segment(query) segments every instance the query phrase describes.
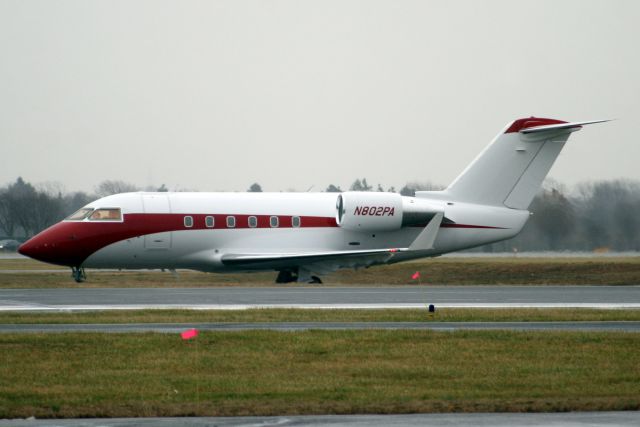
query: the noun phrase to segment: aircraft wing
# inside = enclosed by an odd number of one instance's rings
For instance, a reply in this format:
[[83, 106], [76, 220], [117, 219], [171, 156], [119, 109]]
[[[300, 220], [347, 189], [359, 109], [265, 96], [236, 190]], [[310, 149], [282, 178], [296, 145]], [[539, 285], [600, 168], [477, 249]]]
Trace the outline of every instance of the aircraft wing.
[[423, 251], [432, 249], [444, 216], [443, 212], [439, 212], [432, 219], [408, 248], [395, 248], [364, 250], [336, 251], [301, 253], [245, 254], [226, 254], [222, 256], [221, 261], [225, 266], [236, 267], [240, 269], [264, 269], [266, 265], [276, 270], [285, 268], [300, 267], [324, 274], [342, 268], [351, 268], [368, 267], [373, 265], [386, 263], [398, 253], [409, 251]]
[[397, 252], [406, 250], [408, 249], [376, 249], [374, 250], [336, 251], [305, 253], [246, 254], [226, 254], [222, 256], [221, 261], [225, 266], [230, 266], [249, 269], [263, 268], [267, 264], [274, 269], [287, 268], [298, 266], [324, 265], [331, 270], [346, 267], [364, 267], [377, 264], [384, 263], [393, 257]]

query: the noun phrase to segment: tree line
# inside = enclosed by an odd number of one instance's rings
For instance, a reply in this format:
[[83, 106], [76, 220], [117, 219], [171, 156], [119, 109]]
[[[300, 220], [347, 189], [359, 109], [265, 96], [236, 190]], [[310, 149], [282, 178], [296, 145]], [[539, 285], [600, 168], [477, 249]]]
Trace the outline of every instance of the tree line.
[[[520, 235], [510, 240], [481, 247], [477, 250], [490, 252], [519, 251], [640, 251], [640, 181], [615, 180], [584, 183], [577, 186], [575, 190], [570, 192], [561, 184], [548, 179], [529, 209], [533, 214]], [[113, 194], [141, 190], [134, 185], [118, 180], [107, 180], [98, 185], [93, 194], [82, 192], [65, 192], [54, 184], [35, 186], [19, 178], [14, 182], [0, 188], [0, 238], [12, 238], [25, 239], [54, 224], [93, 200]], [[410, 182], [398, 191], [401, 195], [410, 196], [421, 190], [441, 190], [442, 186], [430, 183]], [[363, 178], [356, 179], [348, 189], [352, 191], [379, 191], [396, 192], [395, 187], [384, 188], [380, 183], [375, 188]], [[342, 192], [340, 186], [331, 184], [324, 190], [328, 192]], [[253, 183], [247, 191], [260, 192], [263, 188], [257, 183]], [[163, 185], [159, 187], [144, 188], [148, 191], [167, 191], [167, 187]]]
[[[57, 184], [46, 184], [37, 187], [19, 177], [15, 182], [0, 188], [0, 237], [25, 239], [32, 236], [63, 219], [69, 215], [97, 198], [119, 193], [140, 190], [136, 186], [122, 181], [114, 180], [104, 181], [97, 186], [94, 193], [78, 192], [65, 193]], [[164, 185], [159, 188], [148, 189], [154, 191], [168, 191]]]
[[532, 215], [521, 233], [513, 239], [485, 246], [481, 249], [488, 252], [521, 251], [640, 251], [640, 182], [627, 180], [613, 180], [579, 184], [574, 192], [568, 193], [563, 186], [553, 182], [545, 187], [535, 198], [529, 208]]

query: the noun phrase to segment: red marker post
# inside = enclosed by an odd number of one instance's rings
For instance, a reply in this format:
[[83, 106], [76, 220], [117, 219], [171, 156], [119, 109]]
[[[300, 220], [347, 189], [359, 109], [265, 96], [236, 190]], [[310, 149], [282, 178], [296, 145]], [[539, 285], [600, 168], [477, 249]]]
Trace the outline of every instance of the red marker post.
[[418, 284], [421, 285], [421, 275], [419, 271], [416, 271], [411, 277], [412, 280], [418, 280]]
[[190, 329], [181, 333], [181, 338], [184, 340], [189, 340], [194, 338], [198, 336], [199, 332], [197, 329]]
[[[199, 372], [198, 365], [199, 367], [198, 348], [198, 342], [196, 339], [195, 352], [195, 360], [194, 360], [196, 376], [196, 408], [199, 409]], [[198, 336], [199, 332], [197, 329], [193, 328], [180, 333], [182, 340], [186, 341], [194, 339]]]
[[[418, 280], [419, 282], [419, 284], [421, 284], [420, 280], [421, 276], [420, 272], [418, 271], [417, 271], [411, 276], [412, 280]], [[435, 311], [435, 307], [433, 304], [429, 304], [428, 307], [429, 314], [430, 313], [434, 313]]]

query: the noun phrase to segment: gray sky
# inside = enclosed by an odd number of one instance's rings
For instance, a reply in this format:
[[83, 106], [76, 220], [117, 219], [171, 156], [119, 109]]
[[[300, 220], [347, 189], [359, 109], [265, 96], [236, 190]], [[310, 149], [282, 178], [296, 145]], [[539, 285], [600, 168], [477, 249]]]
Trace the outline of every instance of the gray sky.
[[640, 179], [638, 131], [640, 112], [640, 1], [369, 1], [155, 1], [0, 1], [0, 186], [21, 176], [31, 182], [60, 181], [67, 190], [91, 190], [103, 179], [121, 179], [141, 186], [167, 184], [171, 189], [244, 190], [257, 180], [265, 190], [323, 190], [330, 182], [346, 189], [356, 177], [398, 188], [408, 181], [430, 181], [447, 185], [510, 120], [533, 115], [571, 120], [617, 118], [615, 122], [592, 126], [573, 136], [550, 175], [570, 185], [580, 181], [620, 178]]

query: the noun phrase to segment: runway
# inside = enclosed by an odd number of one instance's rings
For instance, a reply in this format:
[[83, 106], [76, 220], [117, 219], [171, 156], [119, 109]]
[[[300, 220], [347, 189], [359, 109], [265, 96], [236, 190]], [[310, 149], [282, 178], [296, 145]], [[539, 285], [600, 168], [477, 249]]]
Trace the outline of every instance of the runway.
[[403, 415], [321, 415], [299, 416], [247, 417], [195, 417], [173, 418], [153, 418], [49, 420], [0, 420], [0, 426], [27, 427], [51, 427], [55, 426], [76, 427], [118, 427], [151, 426], [192, 427], [217, 426], [251, 427], [260, 426], [281, 426], [314, 427], [322, 426], [343, 427], [378, 426], [411, 427], [423, 426], [484, 427], [526, 426], [531, 427], [553, 426], [562, 427], [628, 427], [640, 425], [640, 413], [636, 411], [616, 412], [578, 412], [556, 413], [492, 413], [411, 414]]
[[471, 307], [482, 308], [640, 308], [640, 286], [439, 286], [423, 285], [419, 286], [331, 287], [316, 286], [183, 288], [72, 288], [50, 289], [0, 289], [0, 311], [63, 311], [86, 310], [153, 309], [215, 309], [220, 310], [258, 308], [326, 308], [341, 309], [423, 308], [429, 303], [441, 308]]
[[446, 322], [432, 321], [425, 318], [425, 322], [271, 322], [237, 323], [138, 323], [112, 324], [0, 324], [0, 333], [53, 333], [76, 332], [119, 333], [136, 333], [145, 332], [168, 333], [179, 333], [185, 330], [194, 328], [203, 331], [230, 331], [264, 330], [285, 331], [326, 330], [427, 330], [440, 331], [485, 330], [540, 331], [629, 332], [640, 332], [640, 321], [595, 321], [575, 322], [571, 321], [563, 322]]

